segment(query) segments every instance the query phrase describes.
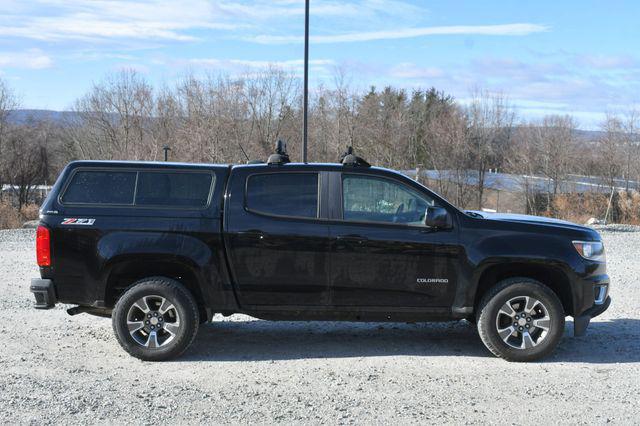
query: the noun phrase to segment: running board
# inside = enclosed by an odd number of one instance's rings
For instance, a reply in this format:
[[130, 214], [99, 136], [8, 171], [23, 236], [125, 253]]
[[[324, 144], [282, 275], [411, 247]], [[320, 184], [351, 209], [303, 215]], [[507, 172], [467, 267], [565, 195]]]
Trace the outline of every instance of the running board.
[[82, 306], [76, 306], [66, 310], [69, 316], [73, 316], [84, 313], [86, 313], [97, 316], [109, 318], [111, 317], [111, 310], [109, 309], [92, 307]]

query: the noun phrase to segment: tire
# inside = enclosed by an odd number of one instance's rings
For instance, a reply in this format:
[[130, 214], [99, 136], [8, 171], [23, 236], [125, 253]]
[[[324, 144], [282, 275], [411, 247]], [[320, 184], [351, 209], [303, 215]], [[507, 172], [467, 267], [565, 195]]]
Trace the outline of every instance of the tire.
[[131, 285], [122, 295], [117, 302], [113, 311], [112, 324], [117, 340], [124, 350], [134, 357], [147, 361], [159, 361], [171, 359], [180, 356], [190, 345], [196, 336], [199, 324], [199, 314], [198, 307], [191, 293], [177, 281], [163, 277], [150, 277], [138, 281]]
[[482, 297], [477, 310], [477, 326], [480, 337], [487, 349], [496, 356], [510, 361], [519, 362], [534, 361], [547, 356], [555, 350], [564, 332], [565, 313], [559, 298], [550, 288], [535, 280], [527, 278], [513, 278], [499, 282]]

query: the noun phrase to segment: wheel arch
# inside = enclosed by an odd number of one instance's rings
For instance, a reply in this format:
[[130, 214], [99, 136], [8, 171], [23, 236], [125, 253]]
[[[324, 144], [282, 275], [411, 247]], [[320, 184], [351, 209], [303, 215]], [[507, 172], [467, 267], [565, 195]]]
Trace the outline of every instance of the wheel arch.
[[185, 259], [145, 259], [114, 261], [110, 268], [105, 280], [104, 299], [106, 307], [114, 307], [118, 299], [129, 286], [139, 280], [152, 277], [164, 277], [177, 281], [191, 293], [197, 304], [201, 318], [207, 318], [207, 308], [208, 304], [204, 297], [202, 286], [203, 281], [194, 265], [189, 264]]
[[473, 305], [475, 309], [485, 293], [496, 284], [506, 279], [515, 278], [527, 278], [536, 280], [550, 288], [557, 295], [561, 302], [564, 310], [567, 315], [573, 315], [574, 309], [573, 299], [570, 281], [568, 277], [560, 268], [550, 265], [521, 262], [511, 262], [492, 265], [486, 268], [479, 277]]

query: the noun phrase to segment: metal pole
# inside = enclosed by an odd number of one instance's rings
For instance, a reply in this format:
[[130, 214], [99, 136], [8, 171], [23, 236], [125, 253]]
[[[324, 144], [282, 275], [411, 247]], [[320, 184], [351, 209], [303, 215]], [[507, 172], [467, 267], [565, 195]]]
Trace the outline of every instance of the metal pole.
[[168, 160], [168, 151], [172, 150], [171, 149], [168, 145], [166, 145], [163, 147], [164, 155], [164, 161], [167, 162]]
[[305, 0], [305, 31], [304, 54], [304, 73], [303, 116], [303, 162], [307, 163], [307, 153], [308, 131], [308, 90], [309, 46], [309, 12], [310, 0]]

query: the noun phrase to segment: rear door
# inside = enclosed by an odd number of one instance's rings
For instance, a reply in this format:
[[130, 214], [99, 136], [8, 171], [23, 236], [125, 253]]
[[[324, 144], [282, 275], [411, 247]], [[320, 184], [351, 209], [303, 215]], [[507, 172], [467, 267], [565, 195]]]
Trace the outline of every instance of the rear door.
[[333, 244], [331, 278], [332, 304], [336, 306], [352, 306], [378, 308], [404, 308], [447, 307], [452, 303], [457, 279], [457, 263], [460, 254], [456, 229], [438, 231], [424, 226], [426, 208], [434, 203], [434, 198], [396, 177], [354, 172], [349, 173], [336, 173], [332, 177], [332, 194], [335, 198], [332, 204], [337, 205], [338, 215], [331, 223], [330, 231]]
[[235, 283], [240, 304], [246, 308], [263, 307], [326, 306], [329, 302], [328, 280], [329, 270], [328, 262], [331, 248], [329, 237], [329, 227], [322, 211], [323, 199], [321, 195], [325, 173], [312, 170], [302, 170], [289, 166], [272, 167], [268, 166], [234, 168], [227, 197], [227, 206], [225, 212], [225, 242], [228, 250], [232, 276]]

